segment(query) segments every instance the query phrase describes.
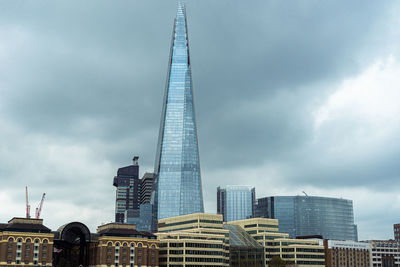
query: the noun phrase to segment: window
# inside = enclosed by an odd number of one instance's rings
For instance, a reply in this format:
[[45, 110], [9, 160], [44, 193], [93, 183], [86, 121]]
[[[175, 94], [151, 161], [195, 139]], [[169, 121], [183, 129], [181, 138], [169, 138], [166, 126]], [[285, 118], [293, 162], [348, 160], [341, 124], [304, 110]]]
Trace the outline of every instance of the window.
[[47, 256], [47, 254], [46, 253], [42, 253], [42, 258], [46, 258]]
[[34, 243], [37, 244], [39, 243], [39, 239], [35, 239]]
[[14, 241], [14, 239], [12, 237], [8, 239], [8, 241], [9, 243], [13, 243]]
[[43, 246], [42, 249], [44, 251], [48, 250], [47, 249], [47, 246]]
[[142, 248], [142, 244], [140, 242], [138, 245], [139, 248]]
[[112, 243], [110, 242], [108, 242], [107, 246], [110, 247], [112, 246]]
[[30, 245], [26, 245], [25, 248], [26, 250], [30, 250]]
[[48, 240], [46, 238], [43, 242], [43, 244], [47, 244], [48, 242]]
[[151, 248], [154, 249], [156, 248], [155, 245], [152, 245]]
[[18, 238], [18, 242], [21, 243], [22, 242], [22, 238]]
[[31, 243], [31, 239], [29, 237], [27, 240], [26, 238], [26, 243]]
[[42, 264], [44, 267], [46, 265], [46, 261], [43, 261]]

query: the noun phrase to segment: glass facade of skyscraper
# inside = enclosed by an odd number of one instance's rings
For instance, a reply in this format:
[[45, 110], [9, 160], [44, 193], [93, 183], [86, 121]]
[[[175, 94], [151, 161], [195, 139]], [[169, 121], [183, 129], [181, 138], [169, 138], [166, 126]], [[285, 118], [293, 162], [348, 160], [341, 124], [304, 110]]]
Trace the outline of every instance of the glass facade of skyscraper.
[[292, 237], [316, 235], [322, 235], [324, 239], [349, 240], [357, 241], [357, 227], [354, 223], [353, 204], [351, 200], [335, 198], [308, 196], [275, 196], [273, 197], [267, 197], [269, 216], [267, 217], [278, 219], [280, 232], [288, 233]]
[[173, 38], [170, 57], [170, 62], [161, 120], [155, 167], [156, 178], [152, 201], [157, 215], [157, 219], [165, 218], [204, 211], [201, 183], [197, 133], [195, 118], [190, 60], [188, 42], [186, 12], [184, 6], [179, 3], [177, 15], [174, 23]]
[[246, 219], [250, 218], [254, 216], [255, 192], [255, 187], [236, 185], [238, 186], [231, 186], [227, 186], [223, 189], [219, 187], [217, 189], [217, 212], [224, 215], [223, 216], [224, 221], [230, 221]]

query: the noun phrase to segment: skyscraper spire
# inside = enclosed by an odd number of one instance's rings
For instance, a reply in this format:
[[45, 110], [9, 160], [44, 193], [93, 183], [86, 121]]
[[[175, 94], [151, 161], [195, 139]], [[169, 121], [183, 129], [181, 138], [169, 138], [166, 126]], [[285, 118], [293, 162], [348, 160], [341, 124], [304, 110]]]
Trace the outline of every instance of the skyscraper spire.
[[204, 212], [203, 203], [200, 169], [197, 134], [193, 98], [193, 93], [189, 49], [188, 42], [186, 13], [185, 6], [179, 2], [177, 13], [174, 24], [169, 66], [163, 105], [155, 165], [156, 180], [153, 195], [153, 203], [156, 210], [158, 219], [198, 212]]

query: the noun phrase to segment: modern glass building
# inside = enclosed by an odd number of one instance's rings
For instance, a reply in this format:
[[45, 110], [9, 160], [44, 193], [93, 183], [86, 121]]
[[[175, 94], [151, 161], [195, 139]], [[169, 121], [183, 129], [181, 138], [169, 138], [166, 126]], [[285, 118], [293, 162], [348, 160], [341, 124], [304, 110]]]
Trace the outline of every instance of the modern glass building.
[[246, 219], [254, 217], [255, 193], [255, 188], [250, 186], [236, 185], [230, 185], [225, 188], [217, 187], [217, 213], [223, 215], [224, 221], [230, 221]]
[[[310, 196], [274, 196], [264, 198], [257, 201], [263, 205], [256, 206], [256, 209], [268, 210], [268, 218], [279, 219], [279, 228], [280, 232], [289, 233], [290, 237], [308, 236], [315, 235], [320, 235], [325, 239], [348, 240], [358, 241], [357, 227], [354, 223], [353, 204], [352, 200], [337, 198], [333, 198]], [[267, 208], [264, 207], [266, 203]], [[259, 213], [265, 213], [263, 211]]]
[[176, 18], [174, 22], [172, 44], [170, 54], [169, 67], [163, 104], [158, 143], [156, 155], [155, 168], [155, 185], [152, 197], [152, 202], [158, 219], [200, 212], [204, 212], [201, 181], [197, 133], [195, 117], [191, 71], [191, 65], [189, 53], [186, 12], [185, 7], [181, 4], [179, 4]]

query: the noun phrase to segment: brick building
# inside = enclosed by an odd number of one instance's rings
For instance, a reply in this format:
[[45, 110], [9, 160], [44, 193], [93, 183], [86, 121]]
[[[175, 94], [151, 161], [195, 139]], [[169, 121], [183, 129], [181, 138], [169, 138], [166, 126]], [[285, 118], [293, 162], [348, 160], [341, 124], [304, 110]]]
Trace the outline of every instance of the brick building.
[[339, 267], [343, 266], [350, 267], [359, 267], [370, 266], [371, 262], [370, 256], [371, 248], [371, 244], [364, 242], [347, 241], [331, 240], [324, 240], [323, 242], [325, 249], [326, 267]]
[[43, 219], [12, 218], [7, 224], [0, 224], [0, 266], [16, 266], [29, 265], [34, 266], [51, 266], [52, 264], [53, 243], [54, 235], [49, 228], [43, 225]]

